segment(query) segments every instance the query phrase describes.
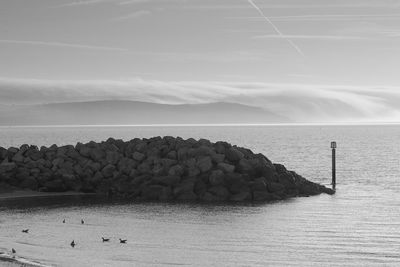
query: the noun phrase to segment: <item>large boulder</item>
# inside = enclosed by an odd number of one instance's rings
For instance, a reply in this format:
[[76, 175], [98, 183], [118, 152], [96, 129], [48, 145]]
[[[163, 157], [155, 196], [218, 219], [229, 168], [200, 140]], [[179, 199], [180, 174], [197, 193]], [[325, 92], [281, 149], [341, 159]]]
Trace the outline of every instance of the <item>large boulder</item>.
[[38, 184], [37, 180], [34, 177], [28, 176], [23, 179], [23, 180], [20, 184], [21, 187], [23, 188], [32, 189], [30, 190], [35, 190], [38, 188]]
[[96, 148], [92, 148], [90, 151], [90, 156], [92, 159], [93, 160], [98, 162], [99, 161], [100, 161], [105, 158], [105, 153], [101, 148], [97, 148], [96, 146]]
[[0, 163], [0, 173], [3, 172], [9, 172], [14, 170], [18, 167], [17, 166], [15, 162], [11, 162], [3, 161], [4, 162]]
[[268, 201], [279, 200], [282, 198], [277, 195], [272, 193], [270, 193], [267, 191], [254, 191], [253, 194], [253, 200], [256, 201]]
[[222, 163], [218, 163], [217, 167], [221, 170], [226, 173], [230, 173], [234, 172], [235, 168], [235, 166], [230, 164], [221, 162]]
[[197, 164], [196, 164], [200, 171], [203, 173], [210, 171], [213, 165], [210, 157], [208, 156], [204, 156], [206, 157], [202, 157], [197, 160]]
[[21, 151], [17, 152], [12, 158], [12, 161], [19, 163], [22, 163], [24, 160], [23, 151]]
[[105, 177], [112, 177], [114, 172], [115, 170], [116, 172], [116, 167], [114, 165], [110, 164], [106, 165], [101, 171], [102, 175]]
[[6, 149], [2, 147], [0, 147], [0, 161], [2, 161], [7, 158], [7, 149]]
[[146, 155], [142, 153], [136, 151], [132, 154], [132, 158], [137, 161], [140, 162], [142, 162], [146, 157]]
[[157, 176], [152, 178], [152, 183], [164, 185], [171, 186], [178, 184], [180, 182], [181, 178], [180, 176], [172, 175], [168, 175], [166, 176]]
[[230, 196], [230, 193], [228, 189], [224, 186], [218, 185], [220, 186], [214, 186], [208, 189], [208, 193], [209, 192], [214, 195], [217, 196], [218, 199], [222, 201], [224, 200], [228, 200]]
[[116, 165], [120, 159], [121, 158], [121, 154], [115, 151], [107, 151], [106, 154], [106, 162], [110, 164]]
[[66, 191], [66, 187], [64, 185], [63, 181], [60, 179], [55, 179], [57, 180], [47, 181], [44, 185], [43, 191], [50, 192], [62, 192]]
[[188, 178], [183, 180], [178, 184], [176, 185], [173, 191], [173, 194], [177, 197], [182, 194], [194, 193], [194, 187], [196, 182], [196, 178]]
[[184, 173], [184, 168], [180, 165], [179, 164], [172, 166], [168, 171], [168, 175], [172, 176], [176, 176], [181, 177]]
[[219, 170], [216, 170], [212, 171], [209, 177], [209, 183], [214, 186], [220, 185], [224, 184], [224, 175], [223, 171]]
[[251, 193], [248, 191], [243, 191], [232, 195], [231, 196], [229, 200], [234, 202], [251, 201], [252, 197]]
[[241, 160], [244, 156], [244, 154], [239, 150], [233, 147], [231, 148], [230, 148], [225, 151], [225, 155], [228, 160], [232, 162], [237, 162]]
[[256, 179], [250, 184], [253, 191], [263, 191], [267, 190], [267, 185], [265, 179], [266, 178], [261, 177]]

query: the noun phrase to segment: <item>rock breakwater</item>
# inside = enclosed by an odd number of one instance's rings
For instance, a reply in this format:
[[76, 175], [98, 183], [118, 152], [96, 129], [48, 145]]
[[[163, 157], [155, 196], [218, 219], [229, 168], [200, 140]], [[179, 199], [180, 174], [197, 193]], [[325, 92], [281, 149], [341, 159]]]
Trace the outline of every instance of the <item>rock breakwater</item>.
[[213, 143], [205, 139], [196, 140], [191, 138], [186, 140], [179, 137], [166, 136], [143, 139], [136, 138], [129, 141], [118, 140], [110, 138], [106, 141], [98, 143], [93, 141], [85, 144], [79, 143], [75, 145], [40, 147], [25, 144], [20, 147], [0, 148], [0, 184], [40, 191], [53, 192], [75, 191], [110, 195], [140, 200], [167, 201], [177, 200], [184, 201], [205, 201], [209, 202], [226, 201], [240, 202], [245, 201], [267, 201], [285, 199], [290, 197], [316, 195], [322, 193], [334, 194], [333, 190], [307, 180], [301, 176], [279, 164], [274, 164], [262, 154], [256, 154], [245, 148], [234, 146], [226, 142]]

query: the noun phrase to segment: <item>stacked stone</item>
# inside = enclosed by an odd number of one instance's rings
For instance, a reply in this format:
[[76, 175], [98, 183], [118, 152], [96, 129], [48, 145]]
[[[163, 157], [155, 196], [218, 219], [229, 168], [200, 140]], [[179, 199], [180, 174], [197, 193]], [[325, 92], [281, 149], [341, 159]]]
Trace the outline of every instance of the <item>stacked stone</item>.
[[205, 139], [196, 140], [191, 138], [186, 140], [167, 136], [147, 139], [134, 139], [126, 142], [110, 138], [102, 143], [90, 142], [85, 144], [79, 143], [75, 145], [40, 147], [23, 145], [19, 148], [11, 147], [7, 149], [0, 147], [0, 182], [20, 188], [51, 192], [75, 191], [105, 194], [111, 193], [117, 196], [141, 200], [168, 201], [172, 200], [193, 201], [197, 200], [208, 201], [265, 201], [285, 199], [289, 197], [319, 194], [323, 192], [331, 194], [333, 191], [323, 186], [308, 181], [293, 171], [289, 171], [282, 165], [274, 164], [262, 154], [255, 154], [249, 149], [233, 146], [226, 142], [213, 143]]

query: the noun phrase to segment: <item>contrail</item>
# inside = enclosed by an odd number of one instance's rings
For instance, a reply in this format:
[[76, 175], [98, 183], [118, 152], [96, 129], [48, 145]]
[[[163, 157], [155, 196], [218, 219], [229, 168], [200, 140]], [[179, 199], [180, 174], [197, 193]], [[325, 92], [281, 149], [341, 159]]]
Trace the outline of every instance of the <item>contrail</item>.
[[285, 36], [275, 25], [252, 0], [248, 0], [248, 1], [259, 13], [273, 28], [279, 36], [286, 40], [301, 56], [305, 57], [305, 55], [299, 47], [291, 40], [285, 37]]

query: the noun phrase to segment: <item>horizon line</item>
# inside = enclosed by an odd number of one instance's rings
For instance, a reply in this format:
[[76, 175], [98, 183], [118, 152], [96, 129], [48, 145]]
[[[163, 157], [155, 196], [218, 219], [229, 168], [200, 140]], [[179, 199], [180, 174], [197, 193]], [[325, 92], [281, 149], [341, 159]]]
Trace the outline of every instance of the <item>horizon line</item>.
[[40, 128], [65, 128], [72, 127], [70, 128], [87, 127], [224, 127], [257, 126], [373, 126], [400, 125], [400, 121], [396, 122], [313, 122], [307, 123], [303, 122], [293, 123], [231, 123], [209, 124], [144, 124], [81, 124], [54, 125], [0, 125], [0, 128]]

